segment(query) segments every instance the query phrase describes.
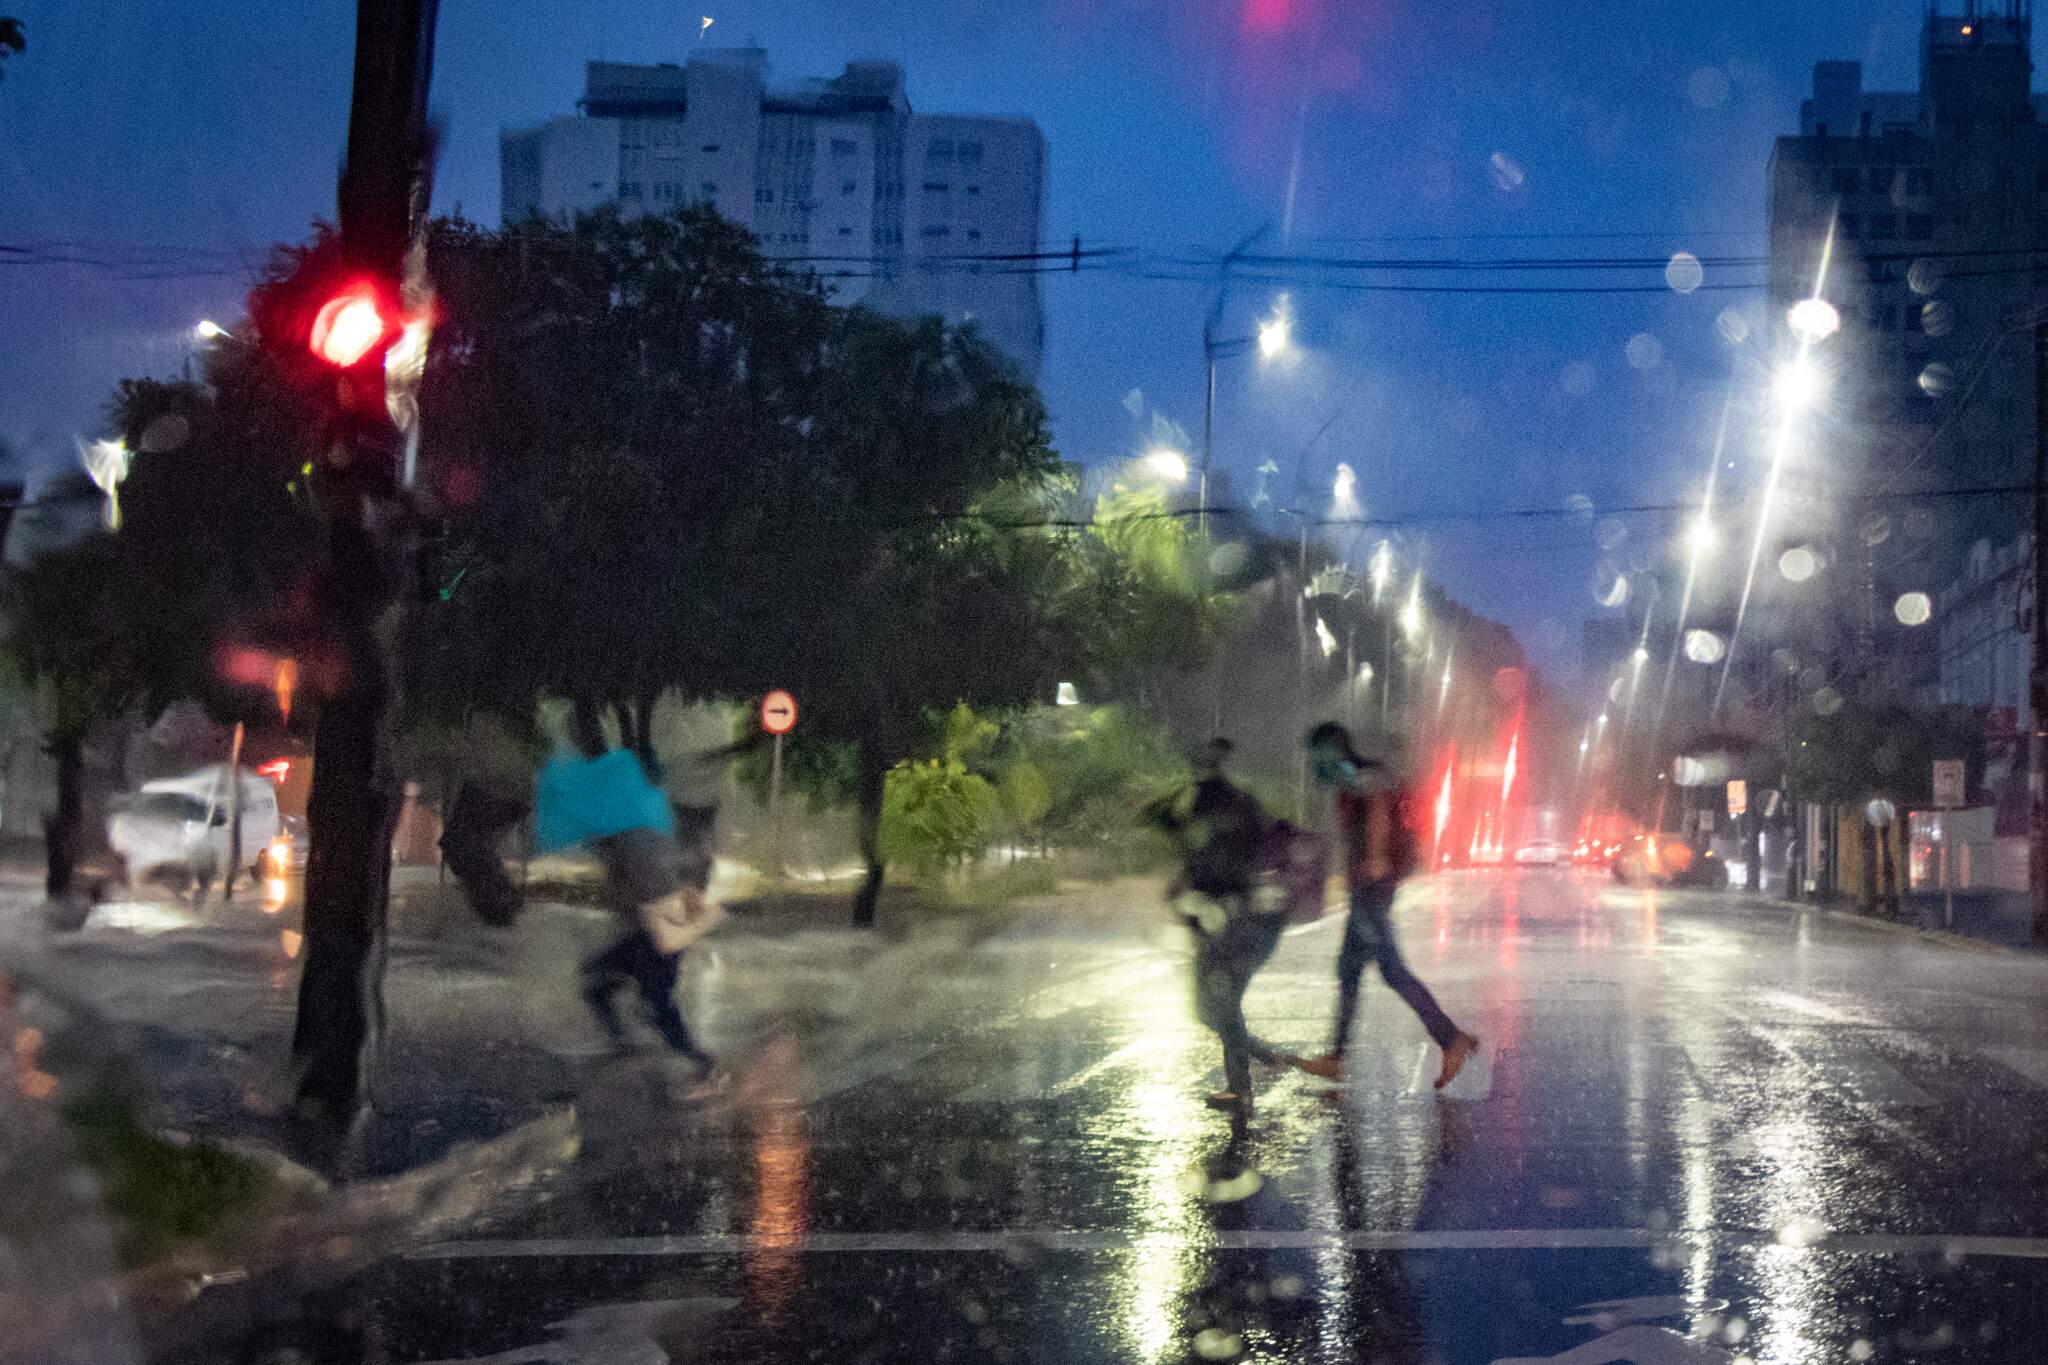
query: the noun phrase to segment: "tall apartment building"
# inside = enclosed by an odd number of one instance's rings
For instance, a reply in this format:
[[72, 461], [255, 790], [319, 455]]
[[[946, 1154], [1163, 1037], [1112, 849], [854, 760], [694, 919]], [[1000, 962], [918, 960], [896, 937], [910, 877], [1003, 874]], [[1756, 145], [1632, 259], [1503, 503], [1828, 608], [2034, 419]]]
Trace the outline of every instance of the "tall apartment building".
[[1830, 542], [1837, 622], [1868, 661], [1912, 656], [1901, 682], [1932, 694], [1937, 655], [1931, 632], [1901, 633], [1891, 618], [1895, 594], [1918, 589], [1936, 598], [1967, 574], [1978, 545], [2005, 547], [2029, 524], [2025, 495], [1959, 495], [1959, 490], [2021, 486], [2032, 478], [2034, 427], [2032, 309], [2048, 300], [2048, 100], [2030, 92], [2031, 0], [1967, 0], [1960, 14], [1933, 0], [1923, 22], [1917, 91], [1865, 91], [1857, 61], [1819, 62], [1798, 135], [1778, 138], [1769, 173], [1769, 274], [1771, 312], [1782, 332], [1787, 308], [1814, 292], [1832, 231], [1832, 253], [1819, 291], [1839, 309], [1843, 329], [1816, 351], [1832, 382], [1821, 420], [1787, 472], [1795, 515], [1803, 508]]
[[700, 201], [755, 232], [766, 254], [808, 265], [828, 281], [840, 303], [861, 303], [893, 316], [942, 315], [952, 323], [972, 322], [1030, 377], [1036, 377], [1045, 331], [1037, 276], [1030, 261], [1006, 260], [1040, 249], [1047, 153], [1044, 137], [1029, 118], [918, 114], [909, 109], [901, 66], [890, 62], [850, 62], [839, 76], [784, 85], [772, 82], [762, 49], [713, 49], [681, 66], [589, 62], [581, 113], [501, 135], [502, 213], [507, 223], [535, 213], [558, 217], [613, 201], [629, 212], [659, 212]]

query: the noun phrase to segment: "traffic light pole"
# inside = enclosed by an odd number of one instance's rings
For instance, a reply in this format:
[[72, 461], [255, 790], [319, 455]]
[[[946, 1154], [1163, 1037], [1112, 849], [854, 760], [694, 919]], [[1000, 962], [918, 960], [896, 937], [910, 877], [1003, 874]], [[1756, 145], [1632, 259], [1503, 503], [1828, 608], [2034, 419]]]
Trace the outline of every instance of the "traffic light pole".
[[2044, 791], [2044, 724], [2048, 724], [2048, 614], [2042, 591], [2048, 584], [2048, 318], [2037, 318], [2034, 326], [2035, 438], [2032, 492], [2032, 646], [2028, 696], [2027, 739], [2029, 834], [2029, 888], [2031, 895], [2032, 941], [2048, 947], [2048, 791]]
[[[399, 696], [398, 650], [410, 601], [416, 543], [407, 487], [407, 440], [387, 411], [382, 351], [337, 376], [342, 416], [314, 479], [327, 529], [327, 561], [319, 604], [333, 668], [316, 727], [304, 917], [304, 960], [292, 1048], [297, 1080], [290, 1117], [308, 1156], [332, 1164], [362, 1107], [362, 1070], [374, 1026], [381, 1023], [381, 984], [390, 877], [390, 849], [404, 789], [393, 751]], [[421, 281], [431, 159], [426, 110], [438, 0], [358, 0], [355, 63], [346, 157], [339, 184], [340, 248], [349, 270], [397, 293]]]

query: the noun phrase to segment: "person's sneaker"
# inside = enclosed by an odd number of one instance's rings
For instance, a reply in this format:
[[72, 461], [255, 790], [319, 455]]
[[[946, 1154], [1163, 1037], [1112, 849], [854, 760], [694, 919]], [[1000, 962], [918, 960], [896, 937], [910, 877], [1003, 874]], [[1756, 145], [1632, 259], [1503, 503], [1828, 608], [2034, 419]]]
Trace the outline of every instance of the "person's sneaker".
[[696, 1102], [709, 1099], [725, 1092], [732, 1084], [732, 1074], [725, 1068], [715, 1063], [710, 1063], [697, 1070], [691, 1078], [681, 1083], [675, 1093], [676, 1098], [685, 1102]]
[[1229, 1112], [1234, 1112], [1248, 1116], [1252, 1108], [1249, 1096], [1242, 1096], [1231, 1090], [1218, 1090], [1207, 1096], [1204, 1102], [1211, 1108]]
[[1444, 1049], [1441, 1073], [1435, 1084], [1435, 1089], [1442, 1090], [1451, 1083], [1480, 1048], [1480, 1040], [1469, 1034], [1460, 1031], [1449, 1046]]
[[1331, 1052], [1318, 1057], [1294, 1059], [1294, 1065], [1306, 1074], [1330, 1081], [1342, 1081], [1344, 1074], [1344, 1062], [1341, 1053]]

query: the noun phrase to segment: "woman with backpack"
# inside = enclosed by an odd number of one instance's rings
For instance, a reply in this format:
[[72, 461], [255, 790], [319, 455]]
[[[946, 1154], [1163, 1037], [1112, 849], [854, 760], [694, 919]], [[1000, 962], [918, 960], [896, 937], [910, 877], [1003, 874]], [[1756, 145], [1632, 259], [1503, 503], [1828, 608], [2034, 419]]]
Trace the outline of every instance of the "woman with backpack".
[[1406, 809], [1406, 793], [1389, 768], [1360, 754], [1348, 730], [1337, 722], [1325, 722], [1312, 729], [1306, 739], [1312, 771], [1319, 784], [1335, 789], [1341, 851], [1351, 908], [1337, 965], [1339, 992], [1332, 1048], [1325, 1056], [1300, 1062], [1302, 1070], [1327, 1079], [1341, 1079], [1363, 973], [1368, 963], [1378, 963], [1383, 980], [1411, 1007], [1443, 1054], [1437, 1089], [1447, 1086], [1479, 1049], [1479, 1039], [1458, 1027], [1404, 961], [1391, 928], [1391, 912], [1400, 880], [1413, 871], [1417, 856], [1415, 834]]

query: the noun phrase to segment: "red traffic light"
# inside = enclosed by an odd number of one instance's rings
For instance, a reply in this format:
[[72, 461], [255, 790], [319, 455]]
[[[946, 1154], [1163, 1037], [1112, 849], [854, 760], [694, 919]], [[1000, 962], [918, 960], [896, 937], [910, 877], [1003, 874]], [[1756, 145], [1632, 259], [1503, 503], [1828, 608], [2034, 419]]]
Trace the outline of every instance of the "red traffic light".
[[312, 352], [329, 363], [342, 368], [353, 366], [373, 351], [391, 330], [380, 308], [374, 287], [366, 283], [357, 285], [328, 301], [315, 316], [309, 339]]

